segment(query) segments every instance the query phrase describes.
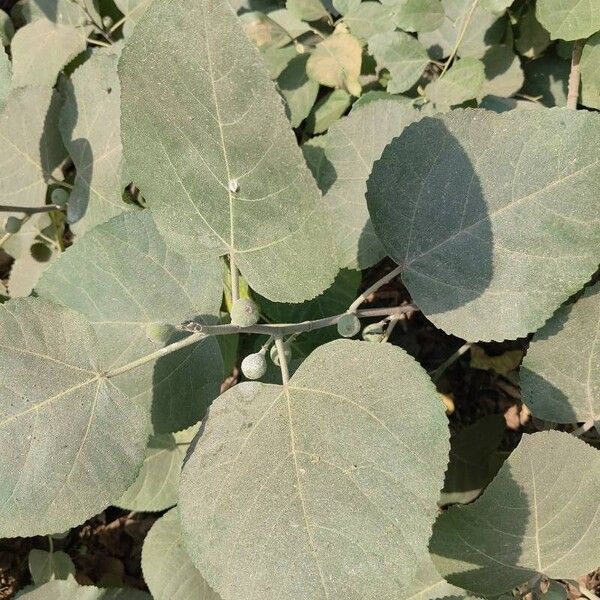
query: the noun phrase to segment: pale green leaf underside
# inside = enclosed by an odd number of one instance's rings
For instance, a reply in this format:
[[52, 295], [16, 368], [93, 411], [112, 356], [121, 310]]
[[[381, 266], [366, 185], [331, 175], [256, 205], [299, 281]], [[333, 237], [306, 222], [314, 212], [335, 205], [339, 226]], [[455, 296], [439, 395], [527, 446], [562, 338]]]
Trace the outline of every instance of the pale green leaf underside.
[[81, 315], [42, 299], [17, 299], [0, 306], [0, 440], [0, 478], [3, 484], [0, 490], [0, 535], [7, 537], [57, 533], [81, 523], [115, 501], [132, 482], [142, 461], [147, 435], [147, 412], [128, 398], [102, 375], [106, 367], [97, 351], [97, 339], [91, 326]]
[[596, 284], [587, 290], [583, 296], [573, 305], [561, 308], [534, 336], [520, 371], [523, 399], [536, 417], [553, 422], [568, 423], [600, 420], [600, 284]]
[[28, 566], [34, 583], [38, 585], [56, 579], [62, 580], [67, 579], [71, 575], [75, 575], [76, 570], [73, 562], [69, 555], [61, 551], [53, 552], [49, 552], [37, 549], [33, 549], [29, 552], [28, 559]]
[[394, 13], [395, 24], [401, 29], [412, 32], [428, 32], [436, 30], [442, 25], [444, 18], [444, 10], [439, 0], [384, 0], [384, 3], [395, 9]]
[[417, 564], [426, 554], [435, 501], [441, 486], [448, 453], [447, 427], [441, 403], [427, 375], [404, 351], [388, 345], [339, 339], [319, 347], [298, 368], [287, 387], [252, 382], [236, 385], [213, 403], [196, 447], [183, 469], [180, 502], [184, 538], [192, 560], [215, 589], [229, 600], [292, 600], [344, 598], [348, 600], [397, 600], [416, 572]]
[[[222, 296], [222, 277], [220, 261], [216, 258], [202, 259], [178, 254], [159, 233], [148, 211], [125, 213], [89, 231], [46, 272], [38, 286], [38, 294], [83, 313], [92, 323], [98, 337], [99, 350], [106, 359], [108, 367], [113, 369], [138, 359], [160, 348], [161, 344], [147, 338], [146, 329], [150, 323], [166, 323], [175, 326], [186, 320], [201, 317], [205, 319], [218, 314]], [[214, 338], [209, 338], [124, 374], [114, 380], [115, 385], [138, 403], [152, 407], [152, 419], [155, 433], [167, 433], [188, 427], [200, 419], [206, 407], [218, 393], [222, 375], [222, 362], [218, 345]]]
[[600, 493], [597, 483], [600, 470], [600, 452], [567, 433], [548, 431], [525, 436], [481, 497], [471, 505], [452, 508], [438, 518], [430, 545], [434, 562], [442, 575], [451, 583], [485, 596], [495, 596], [524, 583], [539, 573], [555, 579], [573, 579], [594, 569], [600, 561], [597, 539], [600, 532]]
[[368, 185], [367, 200], [373, 225], [389, 255], [404, 266], [403, 279], [417, 305], [438, 327], [470, 341], [513, 339], [538, 329], [562, 302], [581, 288], [596, 270], [599, 260], [600, 236], [597, 190], [600, 183], [600, 116], [592, 113], [555, 109], [546, 111], [513, 111], [496, 114], [482, 110], [455, 110], [443, 117], [425, 119], [409, 127], [385, 149], [381, 159], [375, 163]]
[[588, 38], [584, 47], [581, 60], [581, 103], [591, 108], [600, 109], [600, 70], [597, 65], [600, 64], [600, 32]]
[[90, 58], [74, 72], [62, 89], [64, 101], [61, 109], [59, 125], [62, 137], [77, 170], [74, 188], [70, 196], [67, 216], [73, 231], [79, 235], [94, 226], [105, 221], [131, 207], [122, 201], [122, 149], [120, 135], [120, 88], [117, 72], [118, 55], [113, 49], [94, 50]]
[[379, 2], [367, 1], [359, 4], [355, 7], [351, 8], [344, 16], [343, 20], [353, 35], [361, 39], [366, 40], [377, 34], [392, 31], [395, 27], [392, 10], [387, 6], [382, 6]]
[[552, 39], [574, 40], [587, 38], [600, 30], [600, 4], [595, 0], [539, 0], [536, 6], [536, 15], [538, 20], [550, 33]]
[[187, 450], [199, 426], [194, 426], [186, 430], [172, 434], [166, 434], [150, 436], [143, 465], [136, 480], [133, 484], [114, 505], [130, 511], [143, 512], [161, 511], [177, 504], [180, 473]]
[[335, 233], [341, 268], [367, 269], [385, 256], [385, 252], [371, 224], [365, 198], [366, 184], [374, 161], [380, 158], [383, 149], [411, 123], [421, 118], [421, 114], [416, 110], [392, 100], [378, 100], [354, 111], [349, 115], [336, 122], [329, 130], [325, 152], [327, 160], [323, 177], [327, 180], [334, 180], [324, 197], [332, 215], [332, 219], [337, 225]]
[[86, 48], [86, 37], [82, 29], [60, 24], [55, 24], [46, 19], [39, 19], [19, 29], [13, 39], [11, 46], [13, 61], [13, 67], [12, 88], [18, 88], [24, 86], [43, 86], [52, 87], [55, 83], [58, 74], [62, 67]]
[[346, 88], [349, 81], [356, 81], [360, 75], [362, 56], [362, 48], [358, 38], [343, 32], [331, 36], [319, 43], [311, 54], [307, 64], [307, 73], [311, 78], [325, 86], [337, 88]]
[[154, 213], [158, 226], [183, 253], [201, 253], [216, 256], [232, 253], [241, 272], [254, 290], [276, 301], [301, 301], [315, 296], [330, 285], [335, 275], [331, 227], [321, 197], [286, 119], [282, 103], [255, 49], [247, 38], [230, 6], [220, 0], [159, 0], [148, 9], [127, 43], [119, 66], [122, 85], [122, 133], [127, 165]]
[[0, 189], [0, 200], [2, 204], [24, 206], [39, 206], [44, 204], [49, 176], [65, 157], [65, 152], [58, 129], [59, 96], [49, 88], [29, 87], [10, 91], [5, 108], [0, 117], [0, 178], [2, 182]]
[[181, 536], [179, 512], [177, 508], [173, 508], [156, 522], [151, 529], [145, 539], [142, 551], [142, 568], [145, 580], [155, 600], [220, 600], [220, 596], [211, 589], [185, 552]]
[[145, 592], [133, 589], [105, 588], [98, 588], [91, 586], [79, 586], [73, 578], [66, 581], [52, 581], [41, 586], [37, 587], [18, 595], [19, 600], [132, 600], [152, 600], [151, 596]]

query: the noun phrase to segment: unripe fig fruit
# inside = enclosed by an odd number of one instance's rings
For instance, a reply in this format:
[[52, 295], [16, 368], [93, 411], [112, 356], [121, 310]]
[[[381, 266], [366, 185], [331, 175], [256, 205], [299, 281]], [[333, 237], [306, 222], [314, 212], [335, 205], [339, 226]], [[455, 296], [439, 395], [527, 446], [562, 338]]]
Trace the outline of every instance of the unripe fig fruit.
[[103, 26], [105, 29], [109, 29], [113, 24], [113, 18], [107, 15], [103, 17], [102, 22]]
[[[278, 366], [280, 365], [279, 356], [276, 345], [273, 345], [270, 350], [270, 357], [273, 363]], [[288, 344], [284, 344], [284, 354], [287, 362], [289, 363], [292, 353], [290, 346]]]
[[166, 343], [169, 339], [174, 331], [174, 327], [172, 325], [165, 323], [156, 322], [147, 324], [146, 329], [146, 336], [152, 341], [158, 343]]
[[22, 225], [22, 221], [16, 217], [11, 216], [6, 220], [5, 227], [5, 232], [13, 234], [18, 233], [20, 230]]
[[247, 379], [254, 380], [259, 379], [265, 375], [267, 368], [267, 363], [264, 354], [258, 353], [248, 355], [244, 358], [241, 364], [242, 372]]
[[361, 327], [360, 321], [355, 314], [347, 313], [341, 317], [337, 325], [338, 333], [343, 337], [349, 338], [353, 337], [360, 331]]
[[255, 303], [251, 299], [247, 299], [239, 299], [234, 302], [231, 311], [231, 323], [238, 326], [243, 327], [251, 326], [257, 323], [259, 319], [259, 312]]
[[52, 203], [61, 206], [67, 204], [69, 197], [69, 192], [62, 188], [57, 188], [52, 191], [51, 195], [51, 199]]

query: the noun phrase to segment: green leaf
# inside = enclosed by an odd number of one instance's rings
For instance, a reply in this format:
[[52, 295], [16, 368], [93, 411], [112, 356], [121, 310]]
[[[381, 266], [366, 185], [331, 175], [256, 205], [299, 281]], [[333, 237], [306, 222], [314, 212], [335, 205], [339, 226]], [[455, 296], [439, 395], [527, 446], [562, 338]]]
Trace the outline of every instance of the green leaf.
[[510, 97], [519, 91], [523, 85], [524, 81], [524, 76], [520, 61], [517, 55], [510, 48], [500, 45], [498, 46], [491, 46], [486, 52], [482, 60], [485, 71], [485, 79], [482, 87], [480, 91], [480, 96], [490, 95]]
[[307, 120], [307, 128], [309, 132], [316, 134], [324, 132], [344, 114], [351, 104], [351, 96], [344, 90], [334, 90], [329, 94], [320, 99], [314, 106]]
[[[149, 9], [125, 46], [120, 65], [122, 92], [122, 136], [127, 166], [153, 213], [159, 228], [182, 253], [218, 256], [229, 253], [253, 289], [276, 301], [301, 301], [316, 296], [331, 284], [335, 275], [331, 227], [317, 187], [303, 159], [280, 99], [255, 48], [242, 32], [238, 19], [227, 3], [208, 0], [157, 0]], [[190, 69], [198, 75], [189, 79]]]
[[152, 0], [114, 0], [117, 7], [124, 15], [125, 21], [122, 27], [123, 33], [125, 37], [129, 36], [137, 23], [151, 4]]
[[303, 362], [286, 387], [257, 383], [241, 383], [227, 391], [214, 403], [197, 444], [183, 469], [180, 501], [183, 534], [192, 561], [224, 598], [252, 600], [317, 599], [350, 597], [365, 600], [399, 598], [416, 572], [418, 562], [427, 554], [427, 542], [435, 513], [433, 501], [440, 489], [448, 451], [447, 428], [442, 402], [424, 371], [401, 349], [385, 344], [340, 340], [319, 347]]
[[73, 0], [21, 0], [16, 3], [11, 12], [11, 15], [16, 24], [20, 26], [41, 19], [49, 20], [51, 22], [86, 29], [85, 25], [89, 24], [89, 19], [81, 5]]
[[5, 51], [1, 51], [0, 54], [0, 111], [4, 110], [11, 85], [12, 70], [11, 63]]
[[175, 507], [155, 522], [145, 539], [142, 551], [142, 568], [145, 580], [155, 600], [220, 600], [220, 596], [210, 588], [201, 574], [194, 566], [184, 549], [179, 520], [179, 510]]
[[360, 98], [356, 100], [352, 106], [352, 110], [355, 110], [377, 100], [391, 100], [399, 103], [412, 105], [413, 99], [407, 96], [396, 94], [391, 94], [385, 91], [376, 90], [374, 91], [369, 91], [363, 94]]
[[62, 68], [86, 48], [86, 36], [82, 31], [70, 26], [59, 24], [55, 24], [45, 19], [39, 19], [19, 29], [12, 40], [11, 48], [13, 65], [12, 88], [18, 88], [24, 86], [42, 86], [53, 87]]
[[15, 32], [14, 26], [8, 14], [2, 10], [0, 10], [0, 40], [5, 47], [10, 45], [10, 44]]
[[10, 91], [5, 108], [0, 117], [0, 178], [2, 182], [0, 189], [0, 203], [7, 205], [30, 206], [40, 206], [45, 203], [47, 182], [55, 169], [60, 165], [66, 154], [58, 130], [59, 96], [49, 88], [28, 87]]
[[111, 50], [94, 50], [88, 60], [76, 70], [61, 90], [64, 101], [60, 114], [59, 126], [64, 143], [71, 156], [77, 170], [74, 188], [70, 195], [67, 216], [73, 231], [79, 235], [96, 225], [106, 221], [131, 207], [123, 202], [122, 149], [120, 135], [120, 86], [117, 74], [118, 54]]
[[505, 10], [513, 3], [513, 0], [480, 0], [480, 6], [492, 12], [497, 13], [503, 12]]
[[[90, 320], [97, 332], [99, 348], [110, 360], [109, 368], [114, 369], [145, 356], [161, 347], [162, 343], [147, 338], [147, 327], [155, 322], [177, 326], [183, 321], [199, 317], [205, 320], [216, 320], [222, 297], [222, 279], [221, 266], [218, 260], [180, 254], [173, 249], [168, 238], [161, 236], [148, 210], [121, 215], [89, 231], [45, 273], [37, 288], [39, 294], [80, 312]], [[121, 391], [145, 406], [152, 405], [152, 421], [155, 433], [167, 433], [187, 428], [201, 418], [207, 406], [218, 393], [223, 374], [219, 348], [215, 338], [209, 338], [124, 374], [113, 381]], [[181, 334], [175, 334], [170, 341], [174, 341]]]
[[0, 346], [0, 428], [1, 435], [0, 468], [3, 483], [0, 494], [3, 509], [0, 515], [0, 536], [7, 537], [49, 534], [69, 529], [101, 511], [117, 499], [132, 482], [142, 461], [147, 435], [147, 412], [113, 385], [104, 373], [108, 365], [98, 346], [98, 340], [90, 323], [80, 314], [42, 299], [16, 299], [0, 306], [0, 332], [3, 342]]
[[282, 48], [267, 48], [261, 51], [261, 57], [271, 79], [275, 80], [298, 53], [294, 44], [291, 44]]
[[7, 286], [11, 298], [21, 297], [25, 297], [29, 296], [37, 284], [40, 278], [47, 268], [56, 260], [60, 257], [61, 252], [57, 244], [50, 244], [43, 242], [36, 242], [18, 257], [14, 261], [11, 267]]
[[275, 22], [285, 30], [291, 38], [296, 38], [306, 33], [312, 32], [310, 25], [295, 16], [288, 9], [277, 9], [269, 12], [268, 15], [271, 20]]
[[525, 62], [523, 66], [525, 74], [525, 83], [521, 92], [533, 98], [538, 98], [543, 105], [551, 107], [554, 106], [566, 107], [568, 88], [568, 81], [570, 69], [570, 62], [559, 60], [551, 56], [544, 56], [535, 60]]
[[28, 559], [29, 569], [34, 583], [38, 585], [53, 580], [65, 580], [71, 575], [75, 575], [75, 566], [69, 555], [62, 551], [52, 552], [48, 552], [37, 549], [33, 549], [29, 552]]
[[416, 32], [430, 32], [439, 28], [442, 24], [444, 20], [444, 10], [439, 0], [384, 0], [383, 4], [394, 8], [394, 21], [397, 26], [405, 31]]
[[520, 54], [529, 58], [538, 58], [550, 44], [550, 35], [539, 22], [536, 17], [535, 8], [531, 7], [521, 18], [518, 23], [518, 33], [515, 42], [515, 47]]
[[175, 505], [177, 501], [180, 473], [187, 450], [194, 436], [198, 430], [198, 426], [194, 426], [181, 432], [176, 433], [150, 436], [143, 464], [135, 482], [127, 490], [115, 505], [126, 510], [140, 512], [148, 512], [161, 511]]
[[327, 135], [316, 136], [306, 141], [301, 148], [308, 167], [322, 192], [325, 193], [330, 185], [328, 179], [331, 175], [329, 164], [325, 154], [325, 149], [327, 142]]
[[306, 64], [309, 57], [306, 53], [297, 56], [290, 61], [288, 65], [282, 72], [278, 78], [278, 84], [280, 91], [286, 102], [290, 115], [290, 122], [293, 127], [298, 127], [303, 120], [307, 117], [316, 100], [319, 88], [319, 84], [315, 81], [309, 78], [306, 73]]
[[360, 43], [354, 36], [344, 33], [336, 33], [318, 44], [307, 62], [307, 73], [311, 78], [325, 86], [344, 89], [354, 95], [361, 95], [353, 93], [353, 86], [358, 84], [362, 59], [362, 48]]
[[324, 196], [332, 215], [332, 219], [336, 226], [335, 234], [340, 267], [362, 270], [375, 264], [385, 256], [385, 252], [371, 224], [365, 198], [367, 183], [374, 161], [378, 160], [385, 147], [411, 123], [420, 119], [422, 115], [411, 107], [391, 100], [379, 100], [359, 109], [354, 109], [351, 114], [334, 123], [328, 134], [328, 141], [325, 150], [329, 174], [325, 176], [332, 182]]
[[600, 5], [590, 0], [538, 0], [536, 7], [536, 14], [539, 21], [550, 33], [552, 39], [575, 40], [587, 38], [600, 30]]
[[534, 335], [520, 372], [524, 401], [536, 417], [553, 422], [570, 423], [600, 420], [600, 283], [588, 289], [575, 304], [563, 307]]
[[302, 20], [307, 21], [316, 21], [322, 19], [329, 19], [330, 17], [328, 12], [320, 0], [286, 0], [286, 9], [293, 15]]
[[391, 77], [387, 87], [388, 92], [393, 94], [408, 90], [418, 81], [429, 61], [426, 50], [414, 37], [399, 31], [378, 34], [370, 38], [368, 43], [369, 51], [376, 59], [378, 66], [389, 70]]
[[600, 109], [600, 71], [597, 67], [600, 60], [600, 33], [597, 33], [588, 39], [584, 47], [581, 60], [581, 103], [586, 106], [591, 108]]
[[[554, 579], [573, 579], [595, 568], [600, 560], [597, 543], [600, 527], [597, 515], [600, 498], [597, 481], [600, 470], [600, 452], [567, 433], [555, 431], [524, 435], [516, 450], [510, 456], [481, 497], [473, 504], [449, 509], [438, 518], [430, 545], [434, 562], [439, 571], [450, 583], [486, 596], [495, 596], [524, 583], [540, 573]], [[569, 485], [560, 485], [566, 476]]]
[[444, 485], [439, 502], [441, 506], [458, 503], [465, 504], [472, 502], [492, 479], [500, 466], [494, 455], [504, 435], [505, 427], [505, 420], [503, 415], [492, 414], [485, 417], [466, 427], [451, 438], [451, 446], [449, 464], [446, 472]]
[[445, 580], [439, 574], [429, 555], [423, 558], [418, 567], [417, 574], [404, 598], [406, 600], [433, 600], [440, 599], [449, 600], [449, 598], [460, 598], [465, 597], [465, 591], [450, 584]]
[[19, 600], [47, 600], [51, 598], [53, 600], [153, 600], [148, 593], [130, 588], [124, 589], [117, 589], [97, 588], [89, 585], [79, 586], [75, 580], [71, 578], [65, 581], [52, 581], [41, 586], [26, 590], [17, 596]]
[[600, 183], [599, 157], [600, 114], [565, 109], [513, 111], [497, 114], [482, 110], [457, 110], [438, 118], [428, 118], [410, 126], [384, 150], [368, 181], [367, 204], [377, 234], [390, 256], [403, 266], [403, 279], [418, 307], [439, 327], [469, 341], [515, 339], [539, 328], [562, 302], [581, 288], [597, 269], [600, 232], [595, 222], [597, 215], [596, 191]]
[[451, 107], [462, 103], [479, 95], [485, 82], [485, 66], [480, 60], [473, 58], [462, 58], [452, 65], [445, 75], [434, 81], [425, 88], [425, 94], [439, 111], [448, 111]]
[[246, 34], [260, 50], [264, 50], [282, 48], [291, 42], [291, 37], [286, 30], [268, 16], [260, 12], [255, 11], [245, 13], [240, 16], [240, 20]]
[[373, 1], [367, 1], [359, 4], [346, 12], [343, 19], [352, 34], [360, 39], [367, 40], [376, 34], [384, 33], [392, 31], [395, 27], [392, 10], [388, 7]]
[[342, 15], [344, 15], [351, 10], [359, 6], [362, 0], [333, 0], [333, 5], [336, 10]]

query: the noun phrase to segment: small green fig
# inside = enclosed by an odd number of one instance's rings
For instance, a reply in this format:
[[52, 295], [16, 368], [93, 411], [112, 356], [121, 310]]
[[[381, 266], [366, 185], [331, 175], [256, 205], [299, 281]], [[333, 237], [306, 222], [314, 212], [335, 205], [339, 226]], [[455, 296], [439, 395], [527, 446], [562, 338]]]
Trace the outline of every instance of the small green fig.
[[51, 194], [51, 202], [56, 205], [63, 206], [68, 203], [69, 197], [69, 192], [62, 188], [55, 188]]
[[5, 232], [13, 234], [17, 233], [21, 230], [22, 222], [19, 218], [13, 216], [9, 216], [5, 224]]
[[[273, 363], [278, 366], [280, 365], [279, 354], [275, 345], [273, 345], [270, 350], [270, 357]], [[292, 353], [291, 349], [289, 344], [284, 343], [284, 354], [287, 362], [289, 363]]]
[[254, 380], [259, 379], [265, 375], [267, 368], [267, 363], [264, 354], [258, 353], [248, 355], [244, 358], [241, 364], [242, 372], [247, 379]]
[[102, 22], [103, 26], [105, 29], [110, 29], [108, 28], [112, 27], [114, 20], [113, 22], [113, 18], [107, 15], [102, 18]]
[[259, 312], [255, 303], [251, 299], [243, 298], [234, 301], [231, 311], [231, 323], [238, 326], [243, 327], [251, 326], [257, 323], [259, 319]]
[[169, 339], [174, 331], [174, 327], [166, 323], [156, 322], [154, 323], [148, 323], [146, 327], [146, 335], [148, 339], [156, 343], [166, 343]]
[[356, 315], [351, 313], [347, 313], [340, 318], [337, 325], [338, 333], [343, 337], [349, 338], [353, 337], [360, 331], [361, 327], [360, 321]]

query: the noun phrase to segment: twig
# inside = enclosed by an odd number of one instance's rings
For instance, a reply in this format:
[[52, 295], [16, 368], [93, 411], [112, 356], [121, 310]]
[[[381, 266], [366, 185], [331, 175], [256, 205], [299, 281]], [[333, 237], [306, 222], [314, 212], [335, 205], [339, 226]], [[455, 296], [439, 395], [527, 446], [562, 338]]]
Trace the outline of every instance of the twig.
[[107, 33], [111, 34], [113, 33], [128, 19], [127, 15], [125, 15], [111, 26]]
[[281, 337], [275, 337], [275, 344], [277, 351], [279, 360], [279, 364], [281, 372], [283, 385], [286, 386], [289, 384], [289, 370], [285, 353], [285, 348]]
[[111, 44], [99, 40], [95, 40], [89, 37], [86, 39], [87, 43], [103, 47], [111, 48]]
[[455, 57], [462, 42], [465, 35], [467, 29], [479, 0], [473, 0], [472, 4], [465, 18], [465, 20], [450, 55], [449, 56], [439, 77], [440, 80], [447, 71]]
[[[0, 239], [0, 247], [2, 247], [7, 240], [11, 238], [14, 234], [10, 232], [6, 232]], [[30, 215], [26, 215], [21, 221], [21, 226], [27, 222], [30, 219]]]
[[368, 288], [359, 296], [352, 303], [349, 307], [347, 312], [352, 313], [356, 313], [359, 306], [373, 293], [400, 274], [403, 268], [402, 266], [398, 266], [389, 273], [380, 279]]
[[588, 589], [585, 586], [581, 585], [578, 587], [578, 591], [584, 596], [590, 600], [600, 600], [600, 598], [592, 591]]
[[58, 210], [62, 210], [62, 207], [58, 205], [47, 205], [36, 207], [24, 207], [20, 206], [0, 205], [0, 212], [17, 212], [22, 213], [26, 215], [30, 215], [39, 213], [50, 212]]
[[438, 367], [430, 373], [432, 379], [435, 383], [446, 370], [450, 366], [472, 347], [472, 343], [465, 343], [445, 361]]
[[586, 40], [578, 40], [573, 43], [571, 66], [568, 85], [567, 108], [572, 109], [576, 109], [578, 100], [581, 75], [580, 72], [580, 62], [585, 41]]
[[579, 427], [570, 433], [576, 437], [580, 437], [590, 430], [594, 427], [596, 422], [593, 420], [589, 420], [585, 422]]

